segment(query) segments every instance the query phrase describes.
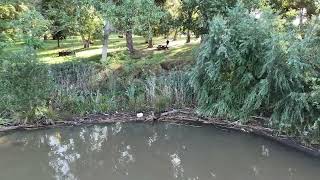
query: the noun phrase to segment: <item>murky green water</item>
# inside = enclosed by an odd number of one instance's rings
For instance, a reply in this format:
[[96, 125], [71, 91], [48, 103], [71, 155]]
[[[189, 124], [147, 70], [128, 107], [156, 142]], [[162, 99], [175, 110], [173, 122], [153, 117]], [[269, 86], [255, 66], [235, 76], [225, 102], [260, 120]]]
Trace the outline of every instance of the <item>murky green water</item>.
[[176, 179], [183, 180], [209, 180], [213, 179], [220, 180], [315, 180], [320, 178], [320, 161], [309, 157], [272, 142], [253, 136], [223, 131], [210, 127], [199, 128], [164, 124], [151, 125], [145, 124], [116, 124], [107, 126], [96, 126], [45, 130], [29, 132], [18, 132], [0, 137], [0, 180], [45, 180], [49, 179], [64, 180], [172, 180]]

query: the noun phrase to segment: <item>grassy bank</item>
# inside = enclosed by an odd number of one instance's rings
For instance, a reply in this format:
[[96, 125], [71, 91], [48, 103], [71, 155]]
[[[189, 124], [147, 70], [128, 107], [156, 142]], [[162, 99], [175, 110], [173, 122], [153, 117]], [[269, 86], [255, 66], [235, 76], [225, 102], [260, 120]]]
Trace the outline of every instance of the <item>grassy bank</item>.
[[[0, 124], [4, 125], [31, 124], [44, 123], [49, 124], [63, 120], [71, 120], [76, 116], [85, 116], [89, 114], [123, 112], [152, 112], [158, 114], [169, 109], [175, 108], [196, 107], [202, 116], [226, 118], [230, 120], [228, 123], [240, 125], [256, 125], [274, 129], [278, 135], [293, 136], [305, 144], [319, 144], [319, 120], [308, 124], [303, 121], [297, 127], [292, 118], [283, 118], [287, 122], [277, 125], [278, 121], [272, 118], [268, 113], [273, 106], [267, 106], [269, 109], [260, 109], [262, 113], [258, 113], [258, 109], [249, 113], [245, 116], [239, 116], [247, 111], [240, 109], [234, 113], [227, 108], [242, 105], [234, 102], [240, 97], [238, 83], [244, 81], [242, 70], [223, 73], [218, 78], [214, 78], [212, 74], [213, 70], [209, 70], [217, 65], [216, 61], [199, 63], [199, 57], [196, 65], [195, 60], [200, 49], [201, 60], [208, 61], [208, 56], [204, 54], [204, 48], [199, 48], [199, 42], [194, 40], [189, 44], [185, 44], [184, 36], [171, 44], [169, 50], [159, 51], [147, 48], [143, 38], [139, 37], [134, 37], [136, 52], [133, 56], [127, 53], [125, 45], [125, 39], [112, 35], [111, 40], [108, 59], [106, 62], [101, 62], [101, 43], [97, 40], [89, 49], [83, 49], [81, 41], [76, 38], [64, 40], [61, 48], [56, 48], [56, 41], [43, 41], [43, 48], [35, 51], [27, 50], [20, 44], [7, 49], [1, 60], [2, 67], [0, 73], [0, 91], [2, 95], [0, 103]], [[75, 56], [65, 57], [59, 57], [57, 53], [64, 50], [71, 50], [76, 52]], [[155, 38], [155, 45], [166, 43], [163, 38]], [[219, 92], [223, 89], [235, 85], [234, 92], [227, 91]], [[240, 80], [231, 78], [238, 72]], [[195, 92], [195, 81], [197, 79], [198, 88]], [[218, 57], [219, 62], [228, 56]], [[216, 58], [216, 53], [207, 53]], [[235, 65], [230, 67], [237, 68], [242, 66]], [[276, 97], [280, 94], [273, 91], [278, 95], [266, 97]], [[225, 71], [225, 67], [217, 70]], [[236, 63], [238, 58], [233, 58]], [[261, 121], [256, 121], [256, 116]], [[284, 63], [284, 67], [290, 64]], [[277, 82], [271, 79], [271, 83]], [[293, 113], [285, 113], [286, 116]], [[247, 88], [243, 93], [247, 93]]]
[[[52, 40], [43, 41], [42, 48], [33, 52], [32, 50], [24, 50], [23, 44], [17, 44], [6, 49], [2, 59], [3, 69], [0, 74], [1, 84], [0, 92], [4, 95], [1, 102], [0, 114], [2, 124], [9, 123], [23, 124], [28, 123], [35, 123], [42, 119], [53, 122], [57, 120], [68, 119], [74, 116], [81, 116], [94, 113], [105, 113], [119, 111], [129, 111], [134, 112], [147, 111], [161, 112], [168, 108], [191, 106], [194, 101], [193, 92], [189, 84], [189, 75], [185, 70], [190, 68], [194, 61], [199, 41], [194, 40], [189, 44], [185, 44], [184, 36], [175, 41], [170, 42], [169, 50], [159, 51], [154, 48], [148, 49], [142, 37], [135, 37], [134, 40], [137, 53], [133, 55], [127, 54], [125, 40], [113, 34], [110, 39], [108, 62], [100, 62], [102, 45], [100, 41], [95, 41], [93, 45], [87, 49], [82, 48], [82, 42], [76, 37], [61, 41], [61, 47], [57, 48], [57, 42]], [[57, 52], [68, 50], [76, 52], [75, 56], [59, 57]], [[159, 44], [164, 44], [166, 40], [160, 37], [154, 39], [155, 47]]]

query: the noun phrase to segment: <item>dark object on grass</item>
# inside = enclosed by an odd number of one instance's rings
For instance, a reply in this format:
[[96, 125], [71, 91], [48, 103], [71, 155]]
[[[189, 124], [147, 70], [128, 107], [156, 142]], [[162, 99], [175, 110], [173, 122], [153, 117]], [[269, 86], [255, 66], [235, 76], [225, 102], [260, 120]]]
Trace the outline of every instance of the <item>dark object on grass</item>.
[[62, 51], [60, 52], [59, 53], [59, 57], [68, 56], [75, 55], [75, 52], [73, 51]]
[[118, 35], [118, 38], [124, 38], [124, 36], [122, 35]]
[[158, 45], [157, 50], [168, 50], [169, 49], [168, 46], [164, 45]]
[[168, 39], [166, 42], [166, 46], [168, 47], [170, 41]]

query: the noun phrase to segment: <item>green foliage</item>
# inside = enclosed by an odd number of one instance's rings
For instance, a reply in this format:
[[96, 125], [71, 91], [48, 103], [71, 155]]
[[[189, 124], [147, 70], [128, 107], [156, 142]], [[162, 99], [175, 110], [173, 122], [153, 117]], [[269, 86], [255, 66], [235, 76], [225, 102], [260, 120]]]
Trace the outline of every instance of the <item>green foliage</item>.
[[23, 120], [27, 121], [34, 120], [40, 117], [36, 117], [42, 107], [46, 107], [50, 96], [51, 88], [51, 80], [48, 75], [48, 70], [45, 65], [38, 63], [34, 54], [29, 52], [30, 50], [17, 53], [12, 55], [8, 57], [1, 58], [0, 71], [0, 94], [1, 98], [0, 105], [0, 112], [2, 117], [7, 117], [14, 118], [18, 120]]
[[311, 16], [316, 14], [318, 9], [317, 5], [316, 0], [268, 0], [268, 3], [275, 9], [279, 11], [280, 11], [281, 14], [287, 14], [288, 11], [294, 10], [298, 11], [299, 10], [302, 8], [306, 8], [308, 17], [312, 17]]
[[183, 28], [183, 30], [190, 30], [194, 32], [195, 32], [198, 26], [197, 25], [197, 20], [199, 16], [198, 11], [198, 4], [197, 0], [184, 0], [182, 1], [181, 2], [181, 12], [179, 20], [180, 21]]
[[19, 5], [15, 6], [11, 4], [1, 4], [0, 2], [0, 53], [3, 48], [7, 46], [14, 41], [16, 34], [17, 33], [13, 22], [17, 20], [19, 17], [19, 16], [26, 7]]
[[138, 12], [139, 10], [138, 23], [137, 28], [146, 38], [147, 36], [149, 40], [152, 39], [153, 35], [154, 27], [160, 24], [160, 21], [161, 19], [164, 15], [164, 13], [161, 8], [156, 5], [154, 1], [155, 0], [140, 0], [140, 1], [136, 3], [139, 3], [139, 7]]
[[40, 2], [40, 11], [44, 17], [50, 21], [51, 21], [51, 24], [49, 28], [50, 32], [49, 32], [53, 37], [55, 39], [59, 40], [68, 35], [75, 33], [75, 22], [74, 11], [74, 7], [70, 0], [43, 0], [41, 1]]
[[242, 5], [238, 5], [233, 9], [228, 11], [225, 18], [217, 16], [211, 21], [209, 39], [201, 46], [197, 63], [192, 76], [192, 83], [198, 98], [199, 112], [206, 115], [239, 118], [243, 120], [247, 120], [253, 115], [271, 116], [270, 126], [271, 125], [288, 134], [302, 135], [310, 130], [308, 126], [313, 125], [317, 118], [316, 108], [312, 105], [320, 99], [313, 99], [312, 96], [315, 92], [313, 89], [314, 84], [309, 83], [307, 79], [317, 78], [319, 63], [319, 58], [313, 54], [319, 51], [319, 37], [315, 37], [315, 29], [319, 29], [318, 23], [310, 25], [310, 29], [307, 29], [304, 39], [299, 38], [299, 34], [294, 31], [284, 29], [279, 18], [268, 11], [263, 12], [261, 18], [257, 19]]
[[134, 0], [122, 0], [121, 2], [115, 3], [111, 5], [110, 3], [110, 11], [109, 18], [110, 20], [116, 28], [120, 31], [133, 31], [136, 23], [138, 22], [138, 18], [137, 20], [139, 14], [137, 10], [139, 9], [138, 7], [138, 3]]
[[160, 23], [156, 26], [155, 27], [155, 35], [163, 35], [167, 36], [169, 35], [171, 30], [175, 28], [175, 21], [172, 15], [168, 12], [163, 12], [163, 15], [161, 19], [160, 18]]
[[88, 0], [86, 1], [76, 1], [75, 5], [79, 7], [76, 10], [76, 28], [82, 38], [83, 41], [88, 41], [92, 40], [97, 33], [100, 32], [103, 26], [103, 22], [100, 14], [96, 9], [92, 1]]
[[26, 11], [22, 14], [18, 21], [15, 22], [15, 25], [20, 34], [22, 40], [24, 40], [25, 44], [28, 46], [36, 49], [41, 47], [42, 41], [39, 39], [47, 32], [48, 28], [50, 22], [43, 17], [40, 12], [39, 12], [34, 9]]
[[260, 6], [260, 0], [197, 0], [198, 4], [197, 8], [200, 16], [197, 23], [198, 23], [198, 28], [196, 33], [201, 34], [208, 34], [209, 30], [209, 23], [211, 19], [215, 16], [219, 14], [219, 15], [223, 16], [229, 11], [227, 10], [232, 8], [239, 2], [243, 3], [244, 6], [249, 9], [254, 9]]

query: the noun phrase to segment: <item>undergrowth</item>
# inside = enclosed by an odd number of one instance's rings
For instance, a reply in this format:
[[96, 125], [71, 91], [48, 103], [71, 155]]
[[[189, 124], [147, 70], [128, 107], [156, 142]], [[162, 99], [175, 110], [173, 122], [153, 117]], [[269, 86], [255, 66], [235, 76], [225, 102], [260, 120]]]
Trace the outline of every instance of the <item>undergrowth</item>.
[[188, 83], [188, 73], [179, 71], [158, 75], [151, 75], [147, 73], [140, 72], [139, 77], [136, 73], [128, 74], [133, 69], [123, 69], [121, 72], [108, 69], [103, 65], [77, 62], [71, 62], [53, 65], [49, 67], [37, 62], [36, 55], [24, 52], [20, 52], [6, 58], [1, 58], [0, 87], [0, 91], [2, 99], [0, 109], [2, 119], [12, 119], [18, 123], [32, 123], [42, 119], [54, 120], [63, 119], [67, 119], [74, 116], [81, 116], [93, 113], [108, 113], [120, 111], [133, 112], [150, 111], [161, 112], [169, 108], [189, 106], [195, 100], [189, 95], [193, 92]]

